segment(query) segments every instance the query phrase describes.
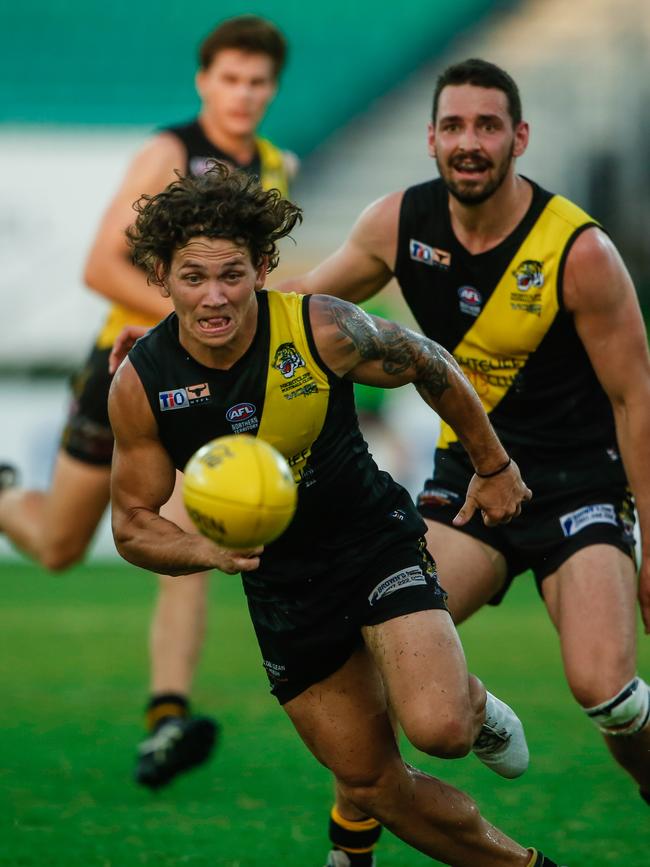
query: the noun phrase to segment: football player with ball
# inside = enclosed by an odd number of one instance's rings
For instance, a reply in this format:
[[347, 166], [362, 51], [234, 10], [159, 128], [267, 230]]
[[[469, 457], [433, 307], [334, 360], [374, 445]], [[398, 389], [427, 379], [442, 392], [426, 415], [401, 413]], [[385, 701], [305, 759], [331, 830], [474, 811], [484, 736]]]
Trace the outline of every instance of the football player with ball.
[[[352, 390], [353, 381], [389, 388], [414, 383], [423, 399], [455, 429], [476, 470], [455, 521], [461, 526], [478, 510], [488, 525], [513, 518], [531, 494], [491, 427], [477, 396], [449, 354], [434, 342], [393, 323], [369, 316], [354, 305], [325, 295], [302, 296], [263, 290], [266, 277], [278, 262], [276, 242], [289, 234], [300, 217], [300, 209], [245, 175], [217, 166], [201, 178], [181, 178], [156, 196], [145, 196], [136, 204], [137, 220], [128, 232], [134, 257], [173, 304], [174, 312], [137, 342], [115, 376], [108, 405], [115, 439], [112, 487], [114, 537], [121, 556], [143, 568], [178, 576], [214, 568], [241, 574], [270, 687], [311, 752], [335, 774], [340, 793], [365, 814], [364, 835], [370, 850], [382, 824], [420, 852], [457, 867], [527, 867], [553, 864], [540, 853], [523, 847], [487, 822], [467, 795], [403, 763], [386, 705], [412, 743], [430, 755], [451, 759], [473, 752], [497, 773], [511, 778], [526, 771], [528, 754], [522, 727], [514, 713], [467, 671], [463, 652], [423, 538], [426, 527], [406, 492], [374, 464], [357, 425]], [[186, 532], [158, 514], [173, 489], [176, 469], [184, 469], [198, 449], [218, 437], [248, 434], [274, 447], [286, 460], [298, 488], [297, 509], [285, 532], [265, 547], [225, 548], [203, 534]], [[206, 471], [238, 458], [238, 447], [227, 457], [221, 441], [210, 444]], [[230, 479], [214, 496], [241, 499]]]

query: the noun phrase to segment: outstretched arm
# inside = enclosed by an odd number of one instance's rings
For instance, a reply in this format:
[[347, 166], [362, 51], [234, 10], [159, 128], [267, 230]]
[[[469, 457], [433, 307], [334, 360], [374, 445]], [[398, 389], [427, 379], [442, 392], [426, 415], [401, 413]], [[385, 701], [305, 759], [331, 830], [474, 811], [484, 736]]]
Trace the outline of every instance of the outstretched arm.
[[639, 516], [642, 541], [642, 552], [639, 580], [639, 600], [646, 633], [650, 633], [650, 462], [646, 456], [650, 437], [650, 367], [646, 331], [633, 285], [625, 266], [610, 239], [596, 228], [585, 231], [576, 241], [567, 259], [564, 283], [564, 298], [567, 309], [573, 312], [576, 328], [600, 382], [610, 399], [614, 414], [618, 443], [628, 478], [633, 491]]
[[163, 574], [178, 575], [216, 568], [231, 574], [257, 569], [260, 549], [255, 552], [245, 553], [225, 550], [197, 533], [188, 533], [159, 515], [159, 509], [170, 497], [175, 483], [175, 469], [169, 456], [159, 440], [155, 421], [138, 375], [127, 359], [115, 375], [109, 398], [109, 414], [115, 437], [115, 445], [111, 477], [112, 520], [115, 543], [120, 555], [135, 565]]
[[349, 236], [340, 248], [315, 268], [303, 275], [286, 280], [274, 287], [282, 291], [306, 294], [328, 294], [358, 303], [370, 298], [382, 289], [392, 279], [396, 256], [399, 215], [403, 192], [391, 194], [373, 203], [364, 210], [353, 227]]
[[522, 502], [530, 498], [531, 493], [522, 481], [515, 463], [511, 461], [493, 429], [474, 390], [450, 354], [435, 342], [395, 323], [370, 316], [353, 304], [327, 296], [315, 296], [310, 305], [312, 326], [315, 340], [322, 358], [334, 372], [360, 383], [387, 388], [413, 383], [425, 402], [453, 427], [470, 457], [476, 472], [469, 486], [467, 499], [454, 523], [460, 526], [468, 521], [476, 509], [481, 509], [486, 524], [490, 525], [508, 520], [519, 514]]

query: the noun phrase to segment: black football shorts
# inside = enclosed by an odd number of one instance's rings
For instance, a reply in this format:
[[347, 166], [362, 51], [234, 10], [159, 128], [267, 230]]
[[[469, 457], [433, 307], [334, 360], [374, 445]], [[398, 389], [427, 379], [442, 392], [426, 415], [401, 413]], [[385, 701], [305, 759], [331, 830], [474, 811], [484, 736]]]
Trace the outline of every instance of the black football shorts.
[[361, 626], [376, 625], [397, 617], [423, 610], [438, 609], [446, 610], [446, 595], [438, 583], [435, 564], [427, 551], [424, 538], [399, 540], [393, 547], [374, 554], [344, 582], [337, 576], [337, 592], [328, 591], [328, 575], [296, 590], [289, 584], [285, 592], [271, 600], [258, 601], [249, 597], [249, 607], [272, 692], [282, 705], [339, 669], [362, 643]]
[[[544, 578], [555, 571], [576, 551], [595, 544], [610, 544], [634, 558], [634, 502], [626, 480], [618, 451], [613, 447], [590, 450], [579, 454], [547, 456], [533, 460], [530, 454], [511, 451], [520, 468], [524, 480], [533, 492], [533, 500], [523, 505], [521, 515], [507, 524], [487, 528], [477, 512], [465, 526], [456, 529], [484, 542], [501, 553], [507, 562], [507, 584], [491, 602], [498, 605], [515, 576], [529, 569], [533, 571], [539, 589]], [[436, 454], [434, 477], [428, 480], [417, 500], [418, 509], [424, 518], [449, 525], [462, 505], [473, 470], [466, 456], [453, 450], [439, 450]]]
[[108, 371], [108, 360], [111, 348], [101, 349], [94, 346], [83, 367], [73, 376], [71, 383], [72, 395], [67, 421], [62, 435], [61, 446], [71, 456], [85, 463], [101, 466], [110, 466], [112, 457], [114, 440], [108, 416], [108, 395], [112, 378]]

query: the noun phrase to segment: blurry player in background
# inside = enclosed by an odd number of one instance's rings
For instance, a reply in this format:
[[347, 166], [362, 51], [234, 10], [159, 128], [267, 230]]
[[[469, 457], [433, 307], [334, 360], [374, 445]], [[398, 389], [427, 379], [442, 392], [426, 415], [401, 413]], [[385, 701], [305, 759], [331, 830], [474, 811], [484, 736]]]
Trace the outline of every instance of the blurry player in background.
[[[517, 575], [530, 567], [559, 637], [567, 680], [577, 702], [597, 727], [616, 760], [635, 780], [644, 799], [650, 802], [649, 686], [636, 674], [636, 604], [637, 592], [646, 632], [650, 632], [650, 463], [646, 457], [650, 433], [650, 367], [645, 328], [632, 282], [612, 242], [599, 225], [575, 205], [515, 173], [515, 160], [525, 152], [529, 137], [516, 84], [502, 69], [478, 59], [451, 66], [437, 81], [428, 146], [442, 177], [382, 198], [364, 211], [343, 247], [310, 273], [281, 285], [288, 291], [330, 294], [357, 302], [372, 297], [394, 276], [422, 331], [450, 351], [476, 388], [496, 430], [535, 494], [532, 503], [507, 526], [487, 527], [477, 516], [461, 528], [451, 524], [472, 471], [452, 430], [444, 424], [435, 456], [434, 474], [418, 500], [455, 622], [461, 622], [486, 603], [498, 604]], [[340, 798], [332, 818], [330, 867], [372, 864], [371, 848], [354, 843], [365, 840], [365, 817]], [[634, 507], [628, 481], [636, 500], [643, 543], [638, 583], [634, 560]]]
[[[161, 130], [136, 155], [102, 221], [87, 262], [85, 278], [90, 287], [113, 303], [87, 362], [72, 382], [74, 395], [49, 491], [27, 491], [12, 486], [14, 477], [10, 467], [0, 468], [0, 528], [18, 547], [50, 570], [61, 571], [82, 558], [108, 503], [113, 437], [108, 418], [107, 401], [110, 382], [107, 360], [115, 337], [125, 323], [154, 324], [171, 311], [170, 303], [148, 285], [144, 272], [132, 263], [123, 231], [133, 220], [132, 203], [144, 193], [156, 194], [175, 178], [175, 173], [201, 175], [215, 159], [259, 177], [263, 186], [287, 194], [289, 181], [296, 169], [296, 159], [255, 133], [274, 95], [286, 56], [286, 43], [281, 33], [268, 21], [249, 15], [228, 19], [207, 36], [200, 46], [196, 86], [201, 99], [200, 114], [190, 123]], [[151, 627], [151, 694], [147, 710], [147, 725], [152, 736], [140, 746], [135, 779], [151, 788], [163, 785], [178, 773], [208, 758], [217, 731], [213, 719], [191, 717], [188, 697], [205, 630], [207, 575], [198, 573], [178, 582], [161, 575], [158, 601]], [[164, 512], [181, 525], [187, 520], [179, 496], [173, 495]]]

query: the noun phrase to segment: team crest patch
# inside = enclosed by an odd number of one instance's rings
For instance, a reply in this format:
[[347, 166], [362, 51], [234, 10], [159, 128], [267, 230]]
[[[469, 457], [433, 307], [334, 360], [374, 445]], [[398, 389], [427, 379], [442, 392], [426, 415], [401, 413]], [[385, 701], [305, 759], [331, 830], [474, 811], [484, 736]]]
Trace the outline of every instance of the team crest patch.
[[532, 289], [540, 289], [544, 284], [543, 263], [536, 260], [524, 260], [513, 273], [515, 277], [518, 291], [526, 292]]
[[[292, 400], [298, 397], [317, 393], [319, 388], [311, 373], [307, 368], [306, 363], [292, 342], [287, 342], [279, 346], [275, 353], [271, 367], [279, 371], [285, 381], [280, 386], [283, 397], [287, 400]], [[306, 369], [296, 377], [296, 372], [302, 368]]]
[[280, 345], [275, 353], [272, 366], [280, 372], [284, 378], [289, 379], [293, 377], [297, 369], [307, 366], [305, 361], [295, 347], [293, 343], [289, 342]]
[[419, 566], [412, 566], [394, 573], [381, 581], [372, 591], [368, 598], [370, 606], [374, 604], [381, 598], [405, 588], [422, 585], [426, 586], [427, 582], [424, 574], [422, 570]]
[[618, 525], [615, 507], [611, 504], [596, 504], [583, 507], [575, 511], [561, 516], [559, 520], [563, 532], [566, 537], [573, 536], [588, 526], [597, 523], [605, 523], [614, 525]]
[[166, 411], [190, 407], [196, 405], [210, 402], [210, 391], [209, 384], [205, 382], [180, 388], [169, 390], [159, 392], [159, 406], [161, 411]]
[[410, 257], [417, 262], [441, 269], [446, 270], [450, 267], [451, 259], [451, 254], [447, 251], [430, 246], [414, 239], [410, 239], [409, 245]]

